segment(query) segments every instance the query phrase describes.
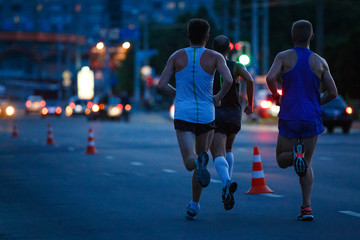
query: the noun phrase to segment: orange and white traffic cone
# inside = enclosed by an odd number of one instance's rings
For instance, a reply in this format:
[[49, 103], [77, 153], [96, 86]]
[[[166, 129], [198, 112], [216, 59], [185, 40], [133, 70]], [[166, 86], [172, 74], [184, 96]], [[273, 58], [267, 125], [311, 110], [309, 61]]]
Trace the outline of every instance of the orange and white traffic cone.
[[12, 128], [12, 137], [14, 137], [14, 138], [18, 137], [18, 132], [16, 123], [14, 120]]
[[258, 146], [254, 147], [253, 167], [253, 175], [252, 180], [251, 187], [247, 193], [250, 194], [272, 193], [275, 192], [269, 188], [266, 184], [260, 156]]
[[96, 154], [95, 145], [94, 136], [93, 132], [91, 128], [89, 128], [88, 144], [86, 152], [86, 154]]
[[48, 124], [47, 137], [47, 139], [46, 144], [49, 145], [54, 145], [54, 140], [53, 135], [52, 128], [51, 124]]

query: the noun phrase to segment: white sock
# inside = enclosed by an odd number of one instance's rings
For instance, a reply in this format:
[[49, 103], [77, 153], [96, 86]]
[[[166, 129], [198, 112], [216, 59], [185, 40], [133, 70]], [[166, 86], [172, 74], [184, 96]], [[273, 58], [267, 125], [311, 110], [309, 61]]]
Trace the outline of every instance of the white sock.
[[225, 187], [227, 181], [230, 180], [229, 173], [229, 166], [225, 158], [221, 156], [216, 158], [215, 159], [214, 161], [216, 170], [222, 181]]
[[196, 209], [196, 210], [200, 208], [200, 204], [197, 202], [195, 202], [191, 200], [190, 202], [190, 206], [195, 209]]
[[234, 161], [234, 157], [233, 152], [227, 152], [226, 155], [226, 160], [229, 166], [229, 174], [230, 178], [232, 177], [233, 167]]

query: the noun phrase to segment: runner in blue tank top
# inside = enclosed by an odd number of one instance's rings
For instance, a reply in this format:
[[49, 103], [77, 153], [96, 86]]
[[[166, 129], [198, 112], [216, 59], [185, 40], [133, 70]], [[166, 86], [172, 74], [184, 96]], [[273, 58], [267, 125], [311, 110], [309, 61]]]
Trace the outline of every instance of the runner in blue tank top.
[[[191, 19], [188, 25], [188, 38], [190, 42], [190, 47], [176, 51], [169, 59], [161, 76], [158, 87], [160, 90], [169, 95], [175, 97], [175, 117], [174, 124], [179, 145], [185, 167], [189, 171], [193, 171], [192, 186], [192, 199], [188, 205], [185, 217], [190, 220], [194, 219], [200, 209], [199, 203], [202, 187], [206, 187], [210, 181], [210, 175], [206, 167], [209, 159], [207, 152], [208, 152], [214, 133], [214, 125], [215, 115], [214, 104], [218, 105], [231, 86], [232, 82], [232, 78], [230, 72], [222, 55], [212, 50], [206, 49], [205, 45], [208, 40], [210, 27], [207, 21], [200, 19]], [[213, 96], [213, 76], [217, 69], [223, 76], [223, 86], [217, 94]], [[169, 84], [170, 79], [175, 73], [176, 89]]]
[[[309, 50], [310, 42], [314, 37], [311, 22], [304, 20], [299, 20], [293, 24], [291, 31], [294, 48], [279, 53], [276, 57], [266, 79], [269, 89], [280, 108], [278, 125], [279, 131], [276, 150], [276, 157], [278, 164], [282, 169], [294, 165], [295, 171], [299, 176], [303, 199], [298, 218], [300, 220], [309, 221], [313, 220], [313, 216], [311, 206], [311, 195], [314, 176], [311, 164], [312, 156], [314, 152], [318, 137], [324, 130], [321, 117], [321, 105], [325, 104], [333, 99], [337, 96], [337, 89], [329, 70], [327, 62], [317, 54]], [[276, 82], [282, 78], [283, 94], [281, 97], [277, 92]], [[321, 98], [320, 94], [320, 83], [324, 86], [325, 92]]]

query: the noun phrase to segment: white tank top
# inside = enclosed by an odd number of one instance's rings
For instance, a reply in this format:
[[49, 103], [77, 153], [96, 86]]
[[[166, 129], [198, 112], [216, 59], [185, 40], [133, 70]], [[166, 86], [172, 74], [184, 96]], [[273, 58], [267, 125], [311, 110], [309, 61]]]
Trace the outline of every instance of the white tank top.
[[176, 84], [175, 113], [175, 119], [177, 119], [194, 123], [200, 123], [205, 124], [214, 121], [215, 117], [215, 110], [213, 102], [213, 75], [209, 74], [203, 70], [200, 64], [200, 59], [205, 48], [197, 48], [190, 47], [183, 49], [186, 51], [188, 58], [188, 65], [183, 69], [175, 74]]

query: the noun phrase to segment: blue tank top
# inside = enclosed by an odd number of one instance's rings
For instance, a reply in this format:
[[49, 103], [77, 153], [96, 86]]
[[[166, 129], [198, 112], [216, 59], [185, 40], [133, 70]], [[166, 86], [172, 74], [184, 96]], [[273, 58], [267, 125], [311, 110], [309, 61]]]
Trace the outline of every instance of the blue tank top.
[[322, 110], [320, 104], [320, 81], [321, 81], [311, 69], [309, 63], [310, 56], [313, 52], [307, 48], [295, 47], [294, 49], [297, 55], [297, 61], [294, 67], [290, 71], [285, 73], [282, 77], [283, 81], [282, 85], [283, 87], [283, 92], [279, 114], [279, 118], [286, 120], [298, 120], [313, 121], [321, 119]]

